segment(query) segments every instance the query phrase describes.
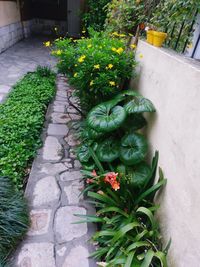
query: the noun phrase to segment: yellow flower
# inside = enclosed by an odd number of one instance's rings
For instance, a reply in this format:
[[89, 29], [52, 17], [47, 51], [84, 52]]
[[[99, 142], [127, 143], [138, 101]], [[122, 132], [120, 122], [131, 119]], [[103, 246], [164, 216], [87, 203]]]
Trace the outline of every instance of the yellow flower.
[[90, 83], [90, 85], [91, 87], [94, 83], [93, 79]]
[[139, 58], [143, 59], [141, 58], [143, 58], [143, 54], [141, 52], [139, 55]]
[[77, 67], [79, 65], [76, 64], [73, 66]]
[[93, 47], [92, 46], [92, 44], [90, 44], [86, 47], [89, 48]]
[[58, 56], [62, 54], [62, 51], [61, 50], [57, 50], [56, 52], [56, 56], [57, 54]]
[[126, 35], [124, 34], [120, 34], [117, 36], [122, 37], [126, 37]]
[[112, 46], [112, 51], [116, 52], [117, 49], [113, 47]]
[[84, 29], [82, 32], [83, 34], [87, 32], [85, 31]]
[[124, 50], [124, 49], [120, 47], [121, 48], [119, 48], [115, 51], [119, 54], [121, 54]]
[[87, 56], [83, 55], [78, 59], [79, 64], [80, 63], [84, 62], [84, 61], [86, 57]]
[[111, 81], [108, 83], [112, 86], [115, 86], [117, 84], [113, 81]]
[[132, 49], [136, 49], [137, 46], [135, 44], [131, 44], [130, 46]]
[[94, 65], [94, 69], [100, 69], [100, 65], [98, 64], [96, 65]]
[[112, 69], [113, 68], [113, 64], [107, 64], [109, 65], [105, 68], [108, 69]]
[[114, 36], [118, 36], [120, 35], [116, 32], [113, 32], [112, 35]]
[[74, 77], [77, 77], [78, 73], [74, 73]]
[[84, 35], [83, 37], [82, 35], [81, 39], [85, 39]]
[[51, 45], [50, 41], [48, 41], [43, 44], [47, 47], [49, 47]]
[[59, 29], [56, 27], [53, 29], [56, 31]]

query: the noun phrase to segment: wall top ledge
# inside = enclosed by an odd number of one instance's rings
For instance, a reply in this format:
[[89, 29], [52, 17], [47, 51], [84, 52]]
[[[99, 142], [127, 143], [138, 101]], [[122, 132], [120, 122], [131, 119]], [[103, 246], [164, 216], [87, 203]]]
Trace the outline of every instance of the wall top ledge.
[[142, 50], [145, 49], [146, 51], [146, 52], [159, 54], [165, 56], [182, 64], [186, 64], [189, 67], [193, 68], [197, 71], [200, 72], [200, 60], [198, 60], [186, 57], [186, 56], [179, 54], [176, 52], [170, 49], [164, 48], [159, 48], [149, 44], [145, 41], [143, 40], [139, 40], [138, 45], [138, 49], [137, 54], [140, 53], [142, 53]]

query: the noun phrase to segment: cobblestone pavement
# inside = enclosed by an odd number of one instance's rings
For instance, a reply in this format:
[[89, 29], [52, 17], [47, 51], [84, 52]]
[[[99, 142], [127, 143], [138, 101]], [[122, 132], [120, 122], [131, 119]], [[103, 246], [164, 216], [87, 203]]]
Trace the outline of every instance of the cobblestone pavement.
[[[28, 199], [30, 208], [31, 226], [27, 236], [18, 249], [12, 260], [12, 266], [19, 267], [92, 267], [97, 265], [92, 259], [87, 259], [93, 248], [88, 241], [95, 229], [93, 225], [81, 224], [71, 224], [79, 220], [74, 214], [90, 214], [94, 212], [90, 206], [79, 195], [83, 186], [83, 182], [81, 181], [80, 164], [74, 154], [74, 147], [78, 144], [74, 134], [75, 126], [72, 122], [79, 120], [80, 118], [75, 109], [68, 103], [68, 96], [73, 92], [67, 83], [66, 77], [58, 76], [57, 81], [57, 93], [54, 101], [49, 107], [46, 117], [46, 123], [43, 135], [44, 146], [38, 152], [38, 154], [33, 164], [26, 190], [26, 196]], [[76, 98], [70, 97], [73, 103], [77, 102]]]
[[3, 101], [10, 90], [12, 85], [14, 85], [19, 79], [21, 77], [28, 72], [34, 70], [39, 65], [44, 65], [55, 66], [56, 61], [55, 58], [51, 57], [48, 49], [43, 46], [43, 43], [46, 39], [43, 37], [33, 37], [22, 41], [16, 44], [12, 47], [0, 54], [0, 103]]

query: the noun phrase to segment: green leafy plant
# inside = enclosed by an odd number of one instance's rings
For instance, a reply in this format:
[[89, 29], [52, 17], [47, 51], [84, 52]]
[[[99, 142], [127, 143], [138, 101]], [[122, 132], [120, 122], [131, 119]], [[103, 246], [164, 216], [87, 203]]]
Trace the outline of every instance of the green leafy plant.
[[10, 177], [18, 187], [22, 187], [23, 183], [23, 179], [26, 174], [26, 169], [28, 166], [30, 161], [34, 156], [40, 145], [40, 132], [43, 126], [44, 118], [48, 103], [50, 102], [54, 95], [55, 91], [55, 74], [51, 72], [48, 68], [40, 68], [36, 72], [27, 74], [23, 79], [16, 84], [5, 102], [0, 107], [0, 175]]
[[[200, 5], [199, 1], [193, 0], [185, 0], [187, 1], [179, 0], [175, 1], [171, 0], [161, 1], [157, 7], [154, 11], [149, 22], [151, 23], [160, 30], [168, 33], [168, 41], [166, 45], [178, 51], [178, 52], [182, 52], [187, 44], [189, 43], [193, 34], [193, 29], [194, 23], [197, 17], [196, 15], [200, 10]], [[179, 41], [177, 41], [179, 37]]]
[[99, 31], [103, 30], [103, 28], [105, 21], [106, 17], [106, 13], [105, 6], [112, 0], [101, 0], [97, 1], [93, 0], [87, 0], [86, 5], [87, 3], [87, 11], [83, 14], [82, 18], [84, 25], [85, 28], [92, 27], [94, 30]]
[[29, 223], [28, 213], [28, 209], [27, 204], [23, 196], [24, 195], [16, 190], [10, 178], [0, 176], [0, 199], [1, 203], [0, 208], [0, 265], [5, 267], [8, 257], [18, 243], [23, 237], [28, 229]]
[[80, 99], [82, 110], [88, 111], [93, 107], [103, 101], [111, 99], [116, 95], [123, 90], [124, 82], [133, 75], [133, 70], [136, 64], [133, 51], [126, 49], [126, 40], [117, 38], [103, 33], [98, 33], [90, 30], [91, 37], [75, 41], [67, 39], [54, 41], [56, 48], [52, 53], [59, 58], [58, 66], [60, 70], [68, 75], [70, 83], [75, 87], [75, 93]]

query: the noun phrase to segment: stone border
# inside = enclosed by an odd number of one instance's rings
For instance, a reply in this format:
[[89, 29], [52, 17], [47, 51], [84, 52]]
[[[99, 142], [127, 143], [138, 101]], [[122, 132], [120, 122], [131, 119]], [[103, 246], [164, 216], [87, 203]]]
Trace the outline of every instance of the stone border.
[[[42, 137], [44, 145], [38, 152], [37, 156], [33, 163], [25, 194], [28, 199], [30, 210], [31, 226], [25, 239], [12, 259], [15, 267], [31, 266], [38, 267], [81, 267], [93, 267], [97, 265], [93, 259], [88, 259], [89, 254], [95, 249], [88, 241], [96, 230], [94, 225], [90, 224], [74, 224], [72, 223], [81, 220], [73, 214], [94, 214], [94, 208], [87, 204], [82, 197], [79, 196], [83, 186], [82, 176], [80, 170], [80, 163], [75, 157], [73, 150], [78, 142], [74, 135], [75, 131], [73, 124], [82, 118], [77, 112], [69, 103], [67, 95], [72, 95], [72, 90], [67, 83], [67, 79], [63, 76], [59, 75], [57, 79], [57, 93], [55, 99], [48, 109], [45, 126]], [[71, 97], [70, 101], [77, 105], [77, 99]]]

